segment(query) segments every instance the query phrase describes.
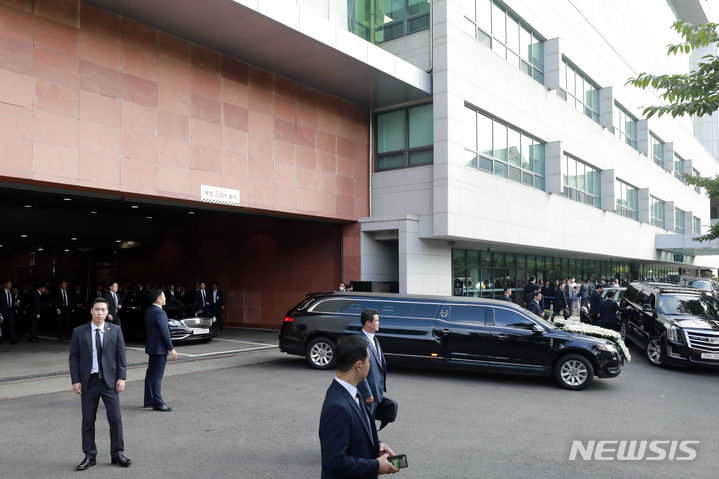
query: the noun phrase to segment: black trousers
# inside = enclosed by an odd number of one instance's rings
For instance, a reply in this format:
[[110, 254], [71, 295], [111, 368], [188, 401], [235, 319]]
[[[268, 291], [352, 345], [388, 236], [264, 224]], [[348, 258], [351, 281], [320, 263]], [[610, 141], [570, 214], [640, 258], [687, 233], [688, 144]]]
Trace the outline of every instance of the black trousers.
[[62, 306], [59, 308], [60, 312], [57, 316], [57, 337], [61, 339], [64, 338], [69, 338], [71, 333], [71, 313], [69, 307]]
[[165, 404], [161, 394], [161, 386], [167, 359], [167, 355], [149, 355], [148, 366], [146, 371], [145, 382], [144, 403], [159, 406]]
[[110, 431], [111, 457], [116, 458], [124, 449], [122, 422], [119, 399], [119, 395], [114, 388], [108, 387], [104, 380], [95, 375], [91, 375], [87, 389], [81, 396], [82, 410], [82, 449], [86, 456], [95, 457], [97, 453], [95, 438], [95, 421], [100, 398], [102, 398], [105, 408]]
[[31, 313], [29, 316], [29, 338], [32, 342], [37, 340], [38, 325], [40, 318], [36, 317], [39, 315]]
[[17, 320], [16, 316], [13, 312], [9, 312], [4, 315], [5, 322], [4, 326], [9, 338], [12, 342], [17, 341], [18, 337], [16, 320]]

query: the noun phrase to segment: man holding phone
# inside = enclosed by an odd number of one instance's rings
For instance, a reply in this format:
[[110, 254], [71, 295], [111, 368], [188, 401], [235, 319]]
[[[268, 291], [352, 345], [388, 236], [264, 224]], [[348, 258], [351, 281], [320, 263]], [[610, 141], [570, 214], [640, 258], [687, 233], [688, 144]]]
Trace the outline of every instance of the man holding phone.
[[365, 340], [356, 334], [340, 338], [335, 349], [336, 376], [327, 390], [320, 417], [319, 436], [321, 444], [322, 466], [321, 479], [360, 478], [375, 478], [379, 475], [398, 472], [400, 470], [387, 459], [395, 454], [389, 447], [379, 441], [375, 424], [357, 387], [367, 376], [370, 367], [368, 346]]

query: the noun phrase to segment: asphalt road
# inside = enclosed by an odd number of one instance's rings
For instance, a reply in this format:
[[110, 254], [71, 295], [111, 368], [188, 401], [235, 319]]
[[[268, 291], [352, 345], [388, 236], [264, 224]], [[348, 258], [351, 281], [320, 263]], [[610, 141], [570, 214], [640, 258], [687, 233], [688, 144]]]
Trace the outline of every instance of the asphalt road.
[[[719, 372], [653, 368], [633, 349], [634, 359], [618, 378], [595, 381], [585, 392], [571, 392], [558, 388], [551, 380], [462, 372], [432, 371], [408, 368], [391, 368], [388, 377], [388, 394], [400, 403], [398, 422], [387, 427], [379, 436], [397, 452], [408, 455], [409, 468], [400, 472], [399, 478], [573, 478], [577, 477], [638, 478], [716, 478]], [[318, 419], [323, 397], [334, 373], [308, 369], [303, 359], [273, 351], [260, 351], [223, 360], [222, 369], [213, 369], [213, 360], [206, 360], [207, 370], [165, 378], [162, 394], [174, 412], [162, 413], [142, 409], [142, 382], [132, 380], [121, 397], [125, 436], [125, 454], [136, 462], [127, 470], [110, 465], [108, 429], [102, 405], [97, 415], [98, 465], [80, 474], [72, 470], [82, 458], [80, 435], [80, 399], [69, 391], [0, 402], [0, 477], [207, 478], [318, 478], [320, 474]], [[572, 440], [700, 440], [695, 461], [568, 461]]]

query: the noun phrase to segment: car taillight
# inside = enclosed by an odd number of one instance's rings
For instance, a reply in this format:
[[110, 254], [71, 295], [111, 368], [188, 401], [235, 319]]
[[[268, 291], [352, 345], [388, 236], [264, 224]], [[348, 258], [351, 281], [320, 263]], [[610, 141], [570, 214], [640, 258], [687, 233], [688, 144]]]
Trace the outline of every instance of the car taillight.
[[286, 323], [290, 323], [294, 321], [294, 318], [288, 315], [286, 317], [285, 315], [284, 322]]

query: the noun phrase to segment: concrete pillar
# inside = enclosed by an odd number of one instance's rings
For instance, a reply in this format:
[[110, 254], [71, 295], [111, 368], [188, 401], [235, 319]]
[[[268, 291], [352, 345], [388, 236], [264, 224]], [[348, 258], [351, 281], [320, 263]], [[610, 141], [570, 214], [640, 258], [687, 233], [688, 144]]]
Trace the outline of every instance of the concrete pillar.
[[561, 44], [559, 37], [544, 41], [544, 86], [550, 90], [557, 90], [560, 86], [560, 76], [562, 59]]
[[651, 206], [649, 188], [639, 188], [638, 191], [638, 220], [643, 223], [650, 223], [650, 218], [651, 214], [650, 210]]
[[649, 131], [648, 120], [644, 119], [636, 121], [637, 127], [637, 150], [641, 153], [651, 158], [649, 151], [650, 146], [650, 135]]
[[614, 169], [602, 170], [600, 173], [600, 181], [601, 185], [600, 200], [601, 208], [606, 211], [615, 211], [616, 209], [615, 175]]
[[666, 201], [665, 204], [664, 214], [665, 216], [665, 229], [669, 231], [673, 232], [675, 228], [675, 210], [674, 212], [675, 207], [673, 201]]
[[664, 143], [663, 154], [664, 152], [664, 163], [663, 168], [669, 172], [673, 172], [674, 151], [674, 147], [673, 142]]
[[546, 193], [562, 194], [563, 190], [561, 164], [563, 157], [563, 151], [560, 141], [545, 143], [545, 182]]
[[613, 87], [607, 87], [599, 89], [599, 107], [600, 125], [603, 127], [613, 131], [613, 112], [614, 104]]

